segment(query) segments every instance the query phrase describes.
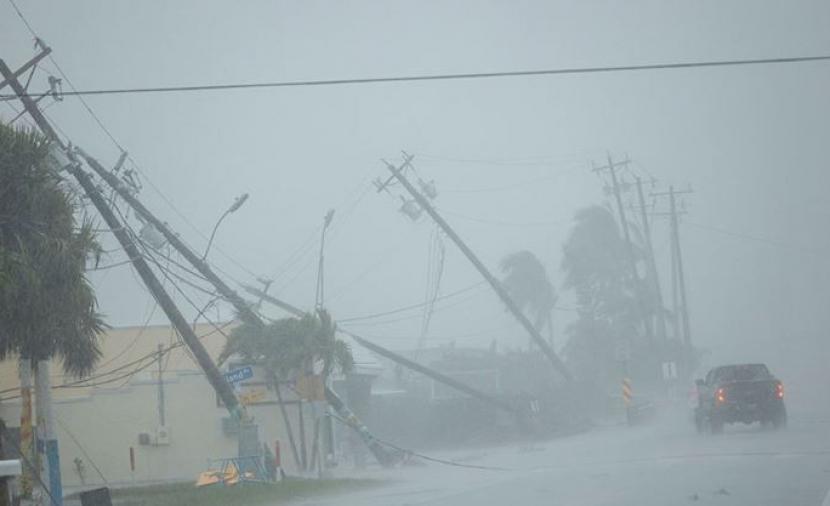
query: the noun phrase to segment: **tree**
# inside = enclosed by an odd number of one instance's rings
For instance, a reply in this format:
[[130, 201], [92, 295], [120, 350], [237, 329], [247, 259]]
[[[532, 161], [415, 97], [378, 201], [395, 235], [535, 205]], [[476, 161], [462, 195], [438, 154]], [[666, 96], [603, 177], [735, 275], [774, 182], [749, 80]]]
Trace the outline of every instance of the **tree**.
[[[612, 213], [604, 207], [592, 206], [576, 212], [574, 226], [564, 246], [562, 268], [565, 273], [565, 288], [575, 291], [579, 313], [579, 319], [567, 328], [569, 338], [565, 354], [583, 376], [596, 380], [610, 379], [616, 372], [614, 352], [619, 343], [637, 336], [640, 319], [638, 300], [642, 285], [632, 272], [627, 257], [627, 247]], [[642, 248], [635, 248], [635, 255], [642, 258]]]
[[501, 282], [513, 300], [521, 310], [529, 313], [533, 317], [535, 329], [540, 330], [547, 324], [550, 328], [552, 310], [555, 305], [557, 298], [554, 288], [541, 261], [532, 253], [528, 251], [520, 251], [505, 256], [500, 263], [500, 267], [505, 276]]
[[[60, 176], [50, 162], [50, 143], [33, 131], [14, 128], [0, 124], [0, 360], [16, 354], [21, 362], [21, 397], [23, 401], [21, 436], [32, 434], [31, 417], [31, 370], [35, 370], [38, 410], [50, 470], [49, 489], [60, 489], [59, 460], [50, 412], [49, 360], [56, 356], [61, 359], [65, 373], [81, 377], [90, 373], [101, 355], [99, 337], [106, 325], [97, 311], [97, 301], [93, 290], [85, 276], [86, 263], [91, 258], [98, 260], [101, 250], [95, 238], [92, 222], [82, 212], [80, 195]], [[32, 480], [27, 467], [22, 484], [22, 495], [30, 496]], [[31, 458], [31, 439], [27, 438], [20, 443], [27, 458]]]
[[14, 354], [34, 362], [59, 357], [67, 374], [83, 376], [90, 372], [101, 355], [99, 337], [105, 328], [93, 289], [85, 276], [86, 263], [91, 258], [98, 259], [102, 251], [95, 238], [93, 224], [87, 216], [78, 217], [82, 210], [80, 196], [50, 165], [50, 143], [33, 131], [0, 125], [0, 360]]
[[335, 336], [335, 325], [329, 314], [324, 310], [318, 310], [316, 314], [307, 313], [300, 317], [287, 317], [264, 325], [259, 322], [243, 320], [241, 324], [232, 331], [220, 356], [220, 363], [233, 355], [239, 355], [242, 359], [263, 367], [275, 390], [288, 436], [295, 462], [300, 468], [301, 460], [296, 445], [291, 426], [282, 398], [279, 382], [318, 370], [324, 385], [328, 376], [335, 371], [346, 373], [353, 369], [354, 361], [349, 345]]

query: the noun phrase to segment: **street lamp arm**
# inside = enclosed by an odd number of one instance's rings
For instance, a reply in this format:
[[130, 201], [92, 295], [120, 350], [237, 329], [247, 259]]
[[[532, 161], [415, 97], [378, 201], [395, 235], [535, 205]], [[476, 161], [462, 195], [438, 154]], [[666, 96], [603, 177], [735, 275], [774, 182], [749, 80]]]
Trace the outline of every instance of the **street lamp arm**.
[[217, 222], [213, 228], [210, 238], [204, 253], [202, 257], [202, 261], [205, 261], [214, 240], [218, 228], [224, 219], [231, 213], [230, 209], [225, 211]]

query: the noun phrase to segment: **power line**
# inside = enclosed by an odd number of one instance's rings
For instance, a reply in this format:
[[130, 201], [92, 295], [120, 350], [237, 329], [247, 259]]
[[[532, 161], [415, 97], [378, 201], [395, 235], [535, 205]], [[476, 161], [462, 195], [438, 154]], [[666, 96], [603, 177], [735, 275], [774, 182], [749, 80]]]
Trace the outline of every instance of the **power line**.
[[[81, 388], [85, 388], [99, 386], [111, 383], [122, 379], [127, 376], [134, 375], [152, 365], [159, 359], [159, 352], [155, 350], [149, 353], [109, 371], [95, 375], [90, 376], [76, 381], [52, 386], [52, 389]], [[227, 322], [213, 329], [197, 336], [198, 339], [204, 339], [218, 333], [223, 333], [223, 329], [233, 322]], [[100, 382], [89, 383], [92, 381], [110, 376], [133, 366], [137, 366], [137, 369], [115, 378], [109, 378]], [[177, 348], [185, 346], [183, 342], [177, 342], [168, 346], [162, 350], [162, 356]], [[8, 393], [18, 391], [20, 387], [14, 387], [0, 390], [0, 394]], [[20, 398], [19, 394], [10, 397], [0, 398], [0, 402], [3, 402]], [[149, 358], [154, 359], [147, 364], [138, 365]]]
[[[338, 318], [338, 323], [345, 323], [374, 319], [380, 317], [392, 315], [414, 309], [418, 309], [423, 307], [429, 303], [427, 302], [422, 302], [420, 303], [414, 304], [391, 310], [356, 317], [341, 319], [343, 318]], [[463, 293], [467, 292], [484, 284], [486, 281], [481, 281], [458, 290], [435, 298], [435, 302], [454, 297]]]
[[634, 65], [586, 67], [490, 72], [439, 74], [317, 80], [278, 81], [247, 83], [238, 83], [121, 88], [84, 90], [65, 92], [64, 95], [75, 96], [140, 94], [182, 92], [219, 91], [250, 89], [325, 86], [412, 82], [464, 80], [521, 77], [642, 71], [736, 66], [814, 62], [830, 60], [830, 55], [808, 56], [687, 62], [676, 62]]
[[784, 242], [745, 233], [732, 231], [725, 229], [684, 220], [683, 223], [690, 225], [693, 227], [713, 232], [732, 237], [755, 242], [762, 243], [781, 248], [804, 251], [819, 255], [826, 255], [816, 250], [805, 248], [801, 246], [793, 244], [789, 244]]
[[[204, 239], [208, 237], [192, 223], [152, 181], [130, 153], [120, 143], [78, 91], [74, 84], [50, 53], [47, 57], [72, 90], [68, 95], [77, 96], [87, 112], [110, 140], [121, 152], [126, 154], [126, 158], [131, 163], [133, 167], [168, 206], [189, 226]], [[16, 13], [33, 37], [39, 42], [41, 39], [13, 0], [9, 0]], [[240, 262], [217, 246], [213, 248], [239, 268], [256, 279], [258, 275], [247, 268]], [[66, 139], [70, 138], [55, 122], [43, 113]], [[15, 96], [2, 98], [3, 101], [19, 97]], [[221, 271], [227, 276], [233, 279], [227, 272]]]

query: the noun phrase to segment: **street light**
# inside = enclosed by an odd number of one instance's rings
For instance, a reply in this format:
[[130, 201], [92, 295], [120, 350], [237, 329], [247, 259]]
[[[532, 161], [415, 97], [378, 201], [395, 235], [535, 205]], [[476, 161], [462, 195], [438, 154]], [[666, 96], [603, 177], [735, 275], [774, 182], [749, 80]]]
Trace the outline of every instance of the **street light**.
[[330, 209], [325, 216], [321, 236], [321, 241], [319, 253], [318, 274], [317, 278], [316, 301], [316, 309], [323, 309], [324, 293], [323, 287], [324, 281], [323, 275], [324, 261], [324, 256], [325, 238], [326, 232], [332, 220], [334, 213], [334, 209]]
[[203, 262], [206, 258], [213, 242], [216, 233], [219, 226], [225, 218], [228, 215], [237, 211], [247, 200], [249, 196], [249, 193], [245, 193], [236, 198], [232, 205], [224, 212], [217, 222], [214, 227], [207, 246], [202, 258]]

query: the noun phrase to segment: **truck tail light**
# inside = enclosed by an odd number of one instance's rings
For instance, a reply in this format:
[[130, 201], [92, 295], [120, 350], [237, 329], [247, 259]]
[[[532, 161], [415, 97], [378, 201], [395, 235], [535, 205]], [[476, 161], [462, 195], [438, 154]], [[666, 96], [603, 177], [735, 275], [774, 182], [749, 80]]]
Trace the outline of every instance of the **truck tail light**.
[[725, 389], [723, 387], [716, 389], [715, 395], [715, 399], [717, 404], [722, 404], [726, 402], [726, 393]]
[[784, 396], [784, 389], [783, 384], [779, 382], [779, 383], [776, 384], [776, 390], [775, 392], [776, 398], [781, 399], [783, 400]]

